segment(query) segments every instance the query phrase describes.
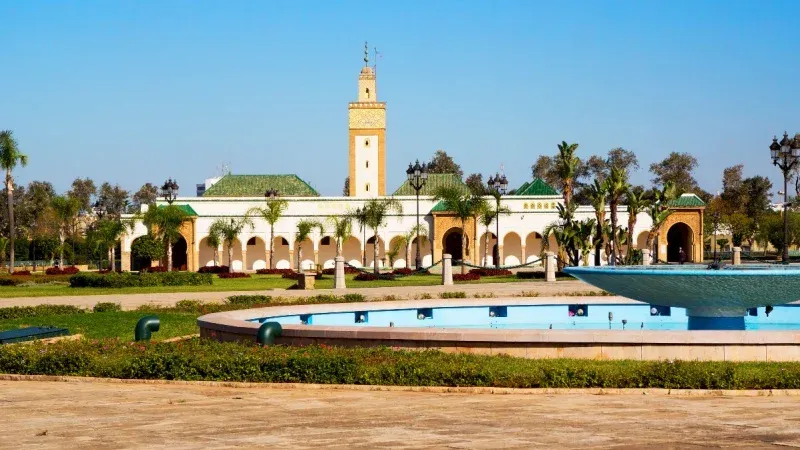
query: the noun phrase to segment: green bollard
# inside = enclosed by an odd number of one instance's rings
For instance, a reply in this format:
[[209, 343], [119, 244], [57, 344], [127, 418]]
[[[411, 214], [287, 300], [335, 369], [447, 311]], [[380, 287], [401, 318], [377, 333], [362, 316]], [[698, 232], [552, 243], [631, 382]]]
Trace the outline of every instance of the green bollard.
[[258, 344], [263, 345], [273, 345], [277, 337], [281, 336], [282, 332], [282, 328], [280, 324], [276, 322], [264, 322], [259, 328], [257, 334], [257, 340]]
[[135, 341], [150, 340], [152, 332], [157, 332], [160, 328], [160, 319], [156, 316], [145, 316], [138, 321], [135, 330]]

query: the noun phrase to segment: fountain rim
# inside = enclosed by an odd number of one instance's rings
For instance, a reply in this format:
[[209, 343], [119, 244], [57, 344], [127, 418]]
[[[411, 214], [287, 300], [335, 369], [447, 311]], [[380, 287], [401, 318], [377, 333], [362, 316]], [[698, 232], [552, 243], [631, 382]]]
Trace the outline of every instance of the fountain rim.
[[724, 276], [728, 277], [733, 276], [800, 276], [800, 266], [792, 266], [791, 268], [771, 269], [738, 269], [734, 270], [728, 269], [715, 269], [701, 268], [702, 266], [692, 269], [662, 269], [657, 266], [644, 266], [649, 268], [637, 268], [643, 266], [608, 266], [578, 267], [564, 267], [564, 272], [571, 275], [592, 275], [597, 274], [612, 275], [638, 275], [661, 276]]

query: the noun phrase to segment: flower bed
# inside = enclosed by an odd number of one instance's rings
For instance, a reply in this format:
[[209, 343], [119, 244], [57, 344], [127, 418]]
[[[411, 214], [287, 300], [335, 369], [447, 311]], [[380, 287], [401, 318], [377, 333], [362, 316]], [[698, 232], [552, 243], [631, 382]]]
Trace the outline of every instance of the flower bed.
[[480, 275], [476, 273], [469, 272], [465, 274], [453, 274], [453, 280], [456, 281], [476, 281], [481, 279]]
[[477, 268], [469, 270], [469, 273], [474, 273], [482, 277], [503, 276], [508, 276], [513, 275], [511, 271], [507, 269], [487, 268]]
[[[163, 273], [167, 272], [167, 268], [164, 266], [156, 266], [154, 267], [149, 267], [143, 268], [142, 267], [141, 272], [150, 273]], [[175, 268], [172, 270], [176, 270]]]
[[12, 273], [10, 274], [13, 276], [29, 276], [31, 275], [31, 271], [27, 270], [19, 270]]
[[89, 273], [80, 273], [73, 275], [69, 278], [70, 286], [74, 288], [91, 287], [115, 288], [130, 287], [134, 287], [207, 285], [211, 285], [213, 282], [210, 274], [202, 274], [190, 272], [139, 273], [125, 273], [111, 273], [104, 275]]
[[353, 278], [356, 281], [365, 281], [386, 280], [390, 280], [390, 281], [395, 279], [394, 275], [390, 273], [382, 274], [378, 274], [363, 272], [361, 272]]
[[[516, 274], [516, 278], [521, 279], [545, 279], [545, 271], [518, 271]], [[557, 271], [555, 274], [557, 278], [572, 278], [572, 276], [561, 271]]]
[[81, 271], [77, 267], [73, 266], [63, 267], [65, 268], [55, 267], [51, 267], [45, 270], [45, 275], [72, 275], [76, 274]]
[[[345, 265], [344, 268], [344, 273], [347, 274], [357, 274], [361, 272], [356, 268]], [[333, 268], [328, 268], [330, 269], [326, 269], [322, 270], [322, 274], [327, 275], [335, 275], [335, 269]]]
[[252, 275], [242, 272], [226, 272], [224, 273], [219, 273], [217, 276], [222, 279], [235, 278], [250, 278], [251, 276]]
[[256, 271], [257, 274], [268, 275], [275, 275], [294, 274], [294, 273], [293, 269], [260, 269]]
[[0, 373], [103, 377], [127, 379], [153, 379], [293, 383], [422, 386], [470, 386], [524, 388], [645, 388], [726, 390], [731, 389], [800, 389], [800, 365], [793, 363], [749, 363], [686, 361], [606, 361], [555, 359], [525, 359], [499, 355], [450, 354], [433, 350], [397, 351], [385, 348], [344, 348], [311, 345], [304, 347], [278, 346], [259, 346], [241, 343], [221, 343], [211, 340], [195, 339], [171, 343], [145, 342], [125, 342], [118, 339], [64, 341], [51, 344], [10, 345], [0, 346]]
[[224, 265], [220, 265], [218, 266], [207, 266], [201, 267], [198, 271], [198, 273], [210, 273], [212, 274], [225, 273], [229, 272], [229, 267]]

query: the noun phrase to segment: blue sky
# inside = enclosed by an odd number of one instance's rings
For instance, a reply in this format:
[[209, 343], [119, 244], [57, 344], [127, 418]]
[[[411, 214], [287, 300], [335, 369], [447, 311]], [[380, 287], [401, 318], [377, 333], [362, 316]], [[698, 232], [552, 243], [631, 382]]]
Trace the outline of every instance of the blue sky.
[[800, 35], [790, 19], [800, 14], [800, 1], [618, 1], [550, 2], [404, 1], [400, 2], [308, 1], [138, 1], [56, 2], [52, 1], [0, 2], [2, 63], [0, 74], [0, 129], [12, 129], [31, 164], [18, 172], [17, 181], [49, 180], [62, 192], [76, 176], [111, 181], [133, 191], [146, 181], [160, 183], [169, 176], [178, 178], [184, 195], [194, 195], [194, 187], [226, 161], [235, 173], [296, 173], [325, 194], [339, 195], [347, 169], [347, 102], [354, 101], [365, 39], [384, 56], [378, 63], [378, 96], [387, 103], [387, 151], [388, 191], [401, 184], [408, 161], [428, 158], [438, 147], [447, 150], [467, 172], [494, 173], [502, 163], [513, 186], [530, 179], [530, 167], [539, 154], [553, 154], [559, 141], [580, 142], [580, 153], [586, 157], [620, 146], [637, 152], [643, 167], [631, 180], [649, 184], [648, 166], [673, 151], [690, 152], [701, 162], [696, 178], [711, 193], [719, 189], [722, 167], [743, 162], [746, 175], [769, 175], [777, 184], [780, 174], [770, 163], [767, 147], [773, 134], [800, 131]]

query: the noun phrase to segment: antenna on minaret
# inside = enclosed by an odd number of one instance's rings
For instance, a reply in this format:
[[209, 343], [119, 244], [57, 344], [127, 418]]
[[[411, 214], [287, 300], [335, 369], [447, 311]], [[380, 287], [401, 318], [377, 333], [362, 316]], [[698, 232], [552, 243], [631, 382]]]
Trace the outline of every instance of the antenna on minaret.
[[374, 47], [374, 60], [373, 69], [376, 76], [377, 74], [377, 62], [381, 54], [378, 51], [376, 47]]
[[500, 166], [500, 172], [503, 176], [504, 174], [504, 164], [501, 163]]
[[368, 67], [369, 58], [368, 57], [368, 44], [365, 40], [364, 53], [364, 57], [365, 67]]

